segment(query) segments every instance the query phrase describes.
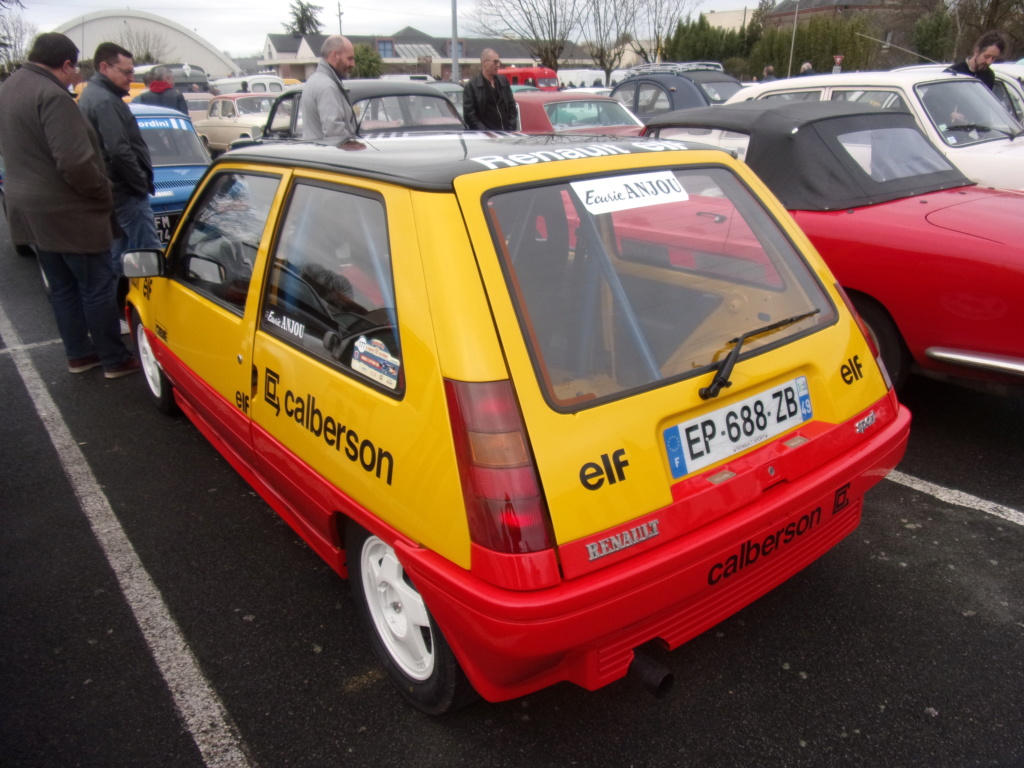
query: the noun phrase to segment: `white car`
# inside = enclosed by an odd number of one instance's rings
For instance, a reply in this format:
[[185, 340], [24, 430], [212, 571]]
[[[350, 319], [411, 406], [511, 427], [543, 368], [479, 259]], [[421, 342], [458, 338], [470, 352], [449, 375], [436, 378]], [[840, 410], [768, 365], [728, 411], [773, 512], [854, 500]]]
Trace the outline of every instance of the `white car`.
[[1024, 189], [1024, 134], [1021, 127], [986, 86], [975, 78], [911, 69], [901, 71], [848, 73], [799, 77], [752, 85], [736, 93], [727, 103], [761, 99], [809, 100], [842, 100], [873, 104], [882, 108], [906, 110], [914, 114], [920, 127], [945, 156], [970, 179], [985, 186], [1018, 190]]
[[[1024, 72], [1024, 66], [1018, 64], [996, 63], [991, 68], [996, 78], [996, 83], [994, 93], [1006, 110], [1020, 122], [1024, 122]], [[923, 72], [928, 72], [934, 75], [945, 72], [949, 64], [925, 64], [898, 68], [897, 71], [913, 70]], [[968, 77], [968, 75], [954, 75], [962, 77]]]

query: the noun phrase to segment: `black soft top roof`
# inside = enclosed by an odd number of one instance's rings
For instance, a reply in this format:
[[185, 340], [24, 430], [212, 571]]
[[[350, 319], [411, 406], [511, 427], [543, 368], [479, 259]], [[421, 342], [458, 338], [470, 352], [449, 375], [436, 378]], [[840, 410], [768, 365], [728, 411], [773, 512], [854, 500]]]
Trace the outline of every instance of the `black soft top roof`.
[[[971, 183], [961, 172], [944, 159], [920, 131], [913, 116], [907, 112], [880, 109], [866, 104], [837, 101], [816, 102], [802, 101], [755, 100], [729, 105], [681, 110], [651, 118], [647, 130], [673, 126], [726, 130], [747, 135], [749, 140], [745, 161], [789, 210], [832, 210], [865, 206]], [[881, 181], [872, 179], [840, 144], [837, 137], [844, 134], [886, 128], [907, 128], [921, 135], [932, 168], [937, 163], [947, 169]]]
[[[214, 165], [230, 162], [243, 162], [339, 171], [429, 191], [451, 191], [455, 178], [470, 173], [528, 165], [536, 165], [574, 159], [632, 154], [665, 156], [668, 149], [718, 149], [699, 144], [603, 136], [531, 135], [516, 133], [467, 131], [449, 133], [399, 132], [362, 135], [354, 145], [339, 146], [299, 141], [259, 144], [230, 151], [219, 158]], [[666, 165], [674, 162], [666, 156]]]

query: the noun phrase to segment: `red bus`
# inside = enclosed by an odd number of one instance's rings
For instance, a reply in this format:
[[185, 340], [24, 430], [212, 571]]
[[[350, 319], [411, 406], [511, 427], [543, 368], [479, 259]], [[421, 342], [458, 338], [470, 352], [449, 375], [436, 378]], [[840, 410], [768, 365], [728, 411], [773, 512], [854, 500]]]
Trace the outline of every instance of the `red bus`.
[[524, 85], [533, 86], [545, 91], [557, 91], [559, 88], [557, 74], [554, 70], [544, 67], [514, 67], [500, 68], [497, 73], [506, 77], [511, 85]]

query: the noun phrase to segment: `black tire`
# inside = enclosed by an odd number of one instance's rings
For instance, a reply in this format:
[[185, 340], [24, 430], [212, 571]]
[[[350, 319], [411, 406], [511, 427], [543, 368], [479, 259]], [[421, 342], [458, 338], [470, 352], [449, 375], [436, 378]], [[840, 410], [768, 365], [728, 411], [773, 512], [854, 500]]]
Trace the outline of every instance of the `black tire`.
[[172, 390], [172, 386], [160, 367], [153, 353], [137, 310], [133, 309], [131, 316], [131, 329], [145, 383], [151, 400], [159, 412], [166, 414], [173, 414], [177, 409]]
[[346, 549], [350, 585], [357, 609], [368, 630], [373, 649], [395, 686], [417, 708], [432, 716], [454, 711], [473, 701], [477, 697], [448, 644], [390, 546], [350, 520], [346, 532]]
[[880, 305], [870, 299], [856, 295], [852, 300], [880, 352], [882, 360], [887, 370], [894, 387], [899, 391], [905, 389], [910, 373], [911, 357], [899, 331], [888, 312]]

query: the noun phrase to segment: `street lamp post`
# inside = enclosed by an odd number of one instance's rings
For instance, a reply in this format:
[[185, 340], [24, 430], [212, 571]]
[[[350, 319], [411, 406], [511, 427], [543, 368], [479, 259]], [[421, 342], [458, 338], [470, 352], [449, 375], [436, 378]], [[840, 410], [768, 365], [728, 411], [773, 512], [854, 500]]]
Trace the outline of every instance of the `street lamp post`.
[[793, 56], [795, 44], [795, 38], [798, 20], [799, 0], [797, 0], [794, 12], [793, 30], [791, 40], [791, 47], [787, 72], [787, 77], [791, 77], [792, 70]]

